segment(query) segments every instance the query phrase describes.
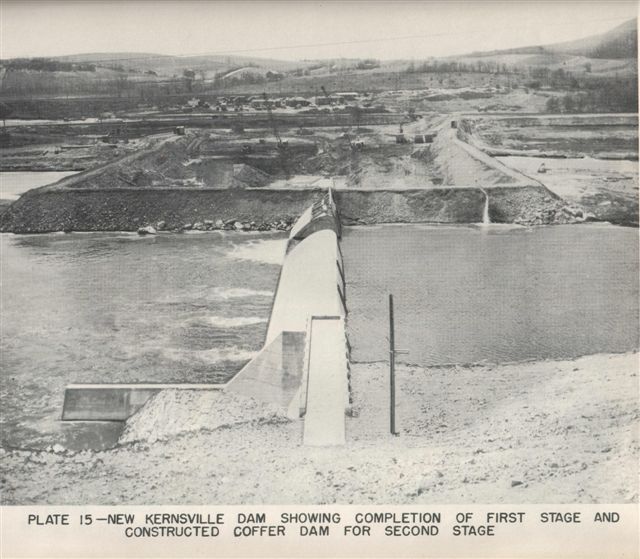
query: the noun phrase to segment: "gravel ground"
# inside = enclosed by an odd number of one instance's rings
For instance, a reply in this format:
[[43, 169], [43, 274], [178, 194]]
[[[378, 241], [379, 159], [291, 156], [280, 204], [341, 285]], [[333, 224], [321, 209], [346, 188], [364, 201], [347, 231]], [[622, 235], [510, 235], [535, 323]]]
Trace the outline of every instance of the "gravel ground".
[[300, 446], [302, 422], [287, 420], [278, 410], [231, 394], [192, 392], [165, 392], [129, 422], [122, 444], [111, 451], [71, 453], [58, 448], [58, 452], [1, 451], [2, 504], [242, 504], [581, 503], [629, 503], [638, 501], [639, 412], [638, 407], [638, 353], [597, 355], [567, 361], [550, 361], [508, 365], [429, 368], [402, 366], [398, 367], [398, 437], [388, 435], [387, 369], [385, 363], [357, 364], [353, 367], [354, 417], [347, 417], [348, 442], [345, 448], [310, 448]]

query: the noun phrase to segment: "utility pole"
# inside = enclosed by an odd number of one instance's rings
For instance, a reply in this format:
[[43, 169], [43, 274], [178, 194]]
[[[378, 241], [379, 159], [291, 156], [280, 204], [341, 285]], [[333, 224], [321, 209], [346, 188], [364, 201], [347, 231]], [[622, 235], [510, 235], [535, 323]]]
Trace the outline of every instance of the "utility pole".
[[390, 372], [390, 433], [395, 436], [400, 434], [396, 431], [395, 412], [396, 403], [395, 405], [395, 354], [407, 354], [408, 350], [395, 350], [394, 313], [393, 295], [389, 294], [389, 336]]

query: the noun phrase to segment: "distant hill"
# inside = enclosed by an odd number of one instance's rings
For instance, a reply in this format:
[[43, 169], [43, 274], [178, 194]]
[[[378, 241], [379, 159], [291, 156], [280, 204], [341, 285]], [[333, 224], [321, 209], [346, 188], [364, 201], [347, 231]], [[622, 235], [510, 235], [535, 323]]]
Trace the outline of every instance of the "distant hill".
[[632, 19], [604, 33], [576, 40], [546, 45], [539, 45], [499, 50], [475, 52], [465, 55], [448, 57], [449, 60], [472, 65], [502, 65], [512, 68], [547, 68], [552, 71], [561, 70], [578, 75], [588, 73], [595, 77], [630, 77], [638, 75], [637, 38], [637, 19]]
[[638, 47], [637, 36], [638, 32], [636, 19], [632, 19], [605, 33], [573, 41], [555, 44], [547, 47], [550, 51], [602, 59], [616, 59], [637, 58]]
[[132, 69], [142, 71], [154, 71], [159, 75], [170, 76], [176, 74], [181, 74], [184, 69], [189, 69], [199, 72], [212, 73], [225, 71], [240, 67], [253, 67], [276, 71], [288, 71], [309, 65], [308, 63], [246, 56], [230, 55], [196, 55], [178, 56], [149, 53], [134, 53], [122, 52], [120, 53], [91, 53], [52, 57], [55, 60], [78, 63], [93, 63], [100, 66], [120, 66], [126, 69]]
[[548, 45], [541, 45], [472, 53], [473, 57], [503, 55], [529, 55], [562, 54], [599, 59], [628, 59], [637, 58], [638, 47], [637, 38], [637, 19], [632, 19], [616, 27], [605, 33], [576, 40]]
[[[407, 60], [335, 59], [289, 61], [240, 55], [210, 54], [181, 56], [150, 53], [85, 53], [63, 56], [0, 60], [0, 97], [22, 101], [30, 96], [58, 98], [65, 96], [112, 96], [157, 105], [174, 96], [201, 96], [221, 91], [242, 93], [275, 92], [295, 95], [315, 93], [323, 86], [329, 91], [380, 91], [396, 89], [449, 88], [488, 86], [512, 87], [518, 83], [533, 83], [540, 87], [575, 89], [590, 80], [590, 84], [631, 92], [628, 99], [633, 99], [638, 71], [637, 42], [637, 22], [634, 18], [604, 33], [568, 42], [480, 52], [456, 56]], [[601, 95], [603, 99], [611, 96], [608, 90]]]

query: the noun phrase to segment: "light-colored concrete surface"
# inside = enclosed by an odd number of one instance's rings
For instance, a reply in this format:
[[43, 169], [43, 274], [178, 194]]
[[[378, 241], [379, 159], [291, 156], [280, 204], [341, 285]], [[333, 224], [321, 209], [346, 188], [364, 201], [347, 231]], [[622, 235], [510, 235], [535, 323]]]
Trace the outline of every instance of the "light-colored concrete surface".
[[308, 325], [312, 315], [330, 315], [340, 317], [344, 316], [344, 276], [340, 268], [342, 259], [338, 245], [333, 207], [330, 195], [309, 207], [294, 224], [290, 236], [290, 249], [283, 264], [271, 313], [265, 345], [261, 352], [229, 382], [227, 389], [255, 399], [289, 409], [297, 418], [305, 360], [305, 354], [310, 336]]
[[292, 239], [296, 238], [301, 231], [308, 225], [312, 218], [313, 210], [313, 206], [309, 206], [306, 211], [302, 214], [294, 224], [290, 232], [289, 238]]
[[136, 388], [103, 387], [99, 388], [68, 388], [65, 392], [62, 420], [91, 420], [124, 421], [139, 409], [153, 396], [159, 392], [161, 388]]
[[286, 408], [295, 396], [299, 387], [302, 374], [305, 337], [305, 332], [281, 332], [273, 341], [265, 346], [258, 355], [245, 366], [227, 385], [226, 389], [261, 402], [266, 402]]
[[344, 322], [340, 317], [314, 317], [311, 322], [310, 335], [308, 382], [306, 398], [306, 410], [303, 439], [304, 444], [310, 446], [332, 446], [345, 444], [345, 411], [348, 401], [347, 368], [346, 356], [343, 349], [345, 345]]
[[310, 315], [335, 315], [344, 316], [345, 312], [338, 291], [338, 285], [342, 281], [336, 264], [340, 259], [336, 233], [331, 230], [324, 230], [315, 233], [301, 242], [290, 251], [284, 262], [270, 319], [265, 345], [270, 343], [283, 331], [304, 332]]

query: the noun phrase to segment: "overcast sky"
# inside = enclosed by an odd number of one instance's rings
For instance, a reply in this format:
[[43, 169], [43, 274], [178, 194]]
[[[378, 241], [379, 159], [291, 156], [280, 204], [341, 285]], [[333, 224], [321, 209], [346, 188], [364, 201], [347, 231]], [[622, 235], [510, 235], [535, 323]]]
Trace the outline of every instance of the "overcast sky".
[[570, 40], [606, 31], [626, 20], [637, 17], [638, 1], [572, 1], [446, 2], [300, 1], [292, 2], [138, 1], [23, 1], [0, 0], [0, 57], [45, 56], [94, 52], [141, 52], [167, 54], [241, 53], [251, 56], [286, 59], [353, 57], [396, 58], [420, 58]]

